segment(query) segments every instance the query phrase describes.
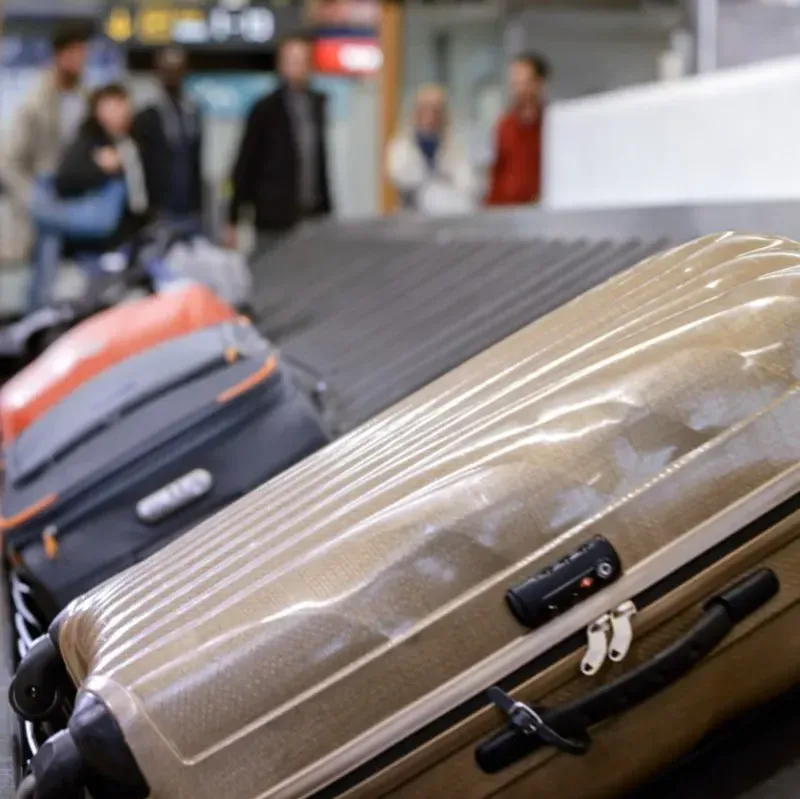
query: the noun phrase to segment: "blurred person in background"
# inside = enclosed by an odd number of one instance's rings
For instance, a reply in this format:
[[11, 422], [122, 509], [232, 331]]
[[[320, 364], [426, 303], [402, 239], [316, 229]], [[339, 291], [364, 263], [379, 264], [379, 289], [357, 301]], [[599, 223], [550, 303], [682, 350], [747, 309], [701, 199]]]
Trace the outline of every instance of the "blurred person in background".
[[91, 32], [85, 25], [65, 24], [56, 30], [52, 40], [53, 58], [52, 66], [45, 74], [21, 107], [10, 128], [10, 140], [6, 146], [2, 166], [2, 178], [14, 207], [14, 235], [20, 238], [20, 251], [28, 251], [31, 245], [31, 229], [28, 211], [35, 180], [39, 176], [53, 173], [65, 148], [73, 139], [86, 112], [86, 98], [82, 84], [82, 77], [87, 57], [87, 46]]
[[116, 229], [106, 239], [95, 239], [89, 242], [71, 242], [71, 247], [80, 251], [108, 252], [120, 246], [137, 233], [148, 222], [150, 206], [143, 163], [139, 148], [131, 137], [133, 115], [131, 103], [127, 90], [119, 84], [111, 84], [95, 91], [90, 100], [89, 112], [72, 144], [67, 148], [56, 173], [54, 183], [57, 196], [65, 200], [78, 198], [99, 190], [112, 181], [119, 180], [124, 181], [126, 192], [126, 206], [122, 212]]
[[541, 160], [543, 121], [543, 91], [550, 72], [549, 64], [542, 56], [533, 54], [516, 57], [508, 66], [508, 78], [510, 107], [497, 123], [495, 139], [495, 156], [490, 172], [490, 187], [486, 200], [489, 205], [506, 205], [539, 202], [541, 190]]
[[182, 225], [187, 224], [200, 230], [203, 207], [203, 188], [201, 164], [202, 150], [202, 122], [199, 111], [183, 90], [188, 65], [186, 52], [182, 48], [168, 47], [156, 54], [155, 65], [160, 84], [160, 95], [154, 104], [142, 110], [134, 119], [133, 134], [141, 149], [149, 197], [153, 213], [159, 218]]
[[229, 211], [229, 224], [224, 235], [225, 244], [237, 247], [236, 228], [243, 206], [254, 207], [257, 237], [255, 259], [267, 252], [301, 221], [330, 213], [332, 206], [328, 181], [325, 108], [325, 97], [309, 87], [312, 51], [310, 42], [300, 36], [283, 40], [278, 52], [278, 68], [281, 80], [280, 87], [255, 105], [249, 116], [233, 174], [233, 195]]
[[425, 86], [418, 91], [415, 99], [410, 126], [391, 140], [387, 154], [387, 170], [389, 178], [400, 195], [403, 206], [430, 215], [449, 215], [469, 212], [475, 208], [478, 190], [474, 172], [467, 150], [452, 136], [448, 123], [447, 99], [444, 90], [437, 86]]

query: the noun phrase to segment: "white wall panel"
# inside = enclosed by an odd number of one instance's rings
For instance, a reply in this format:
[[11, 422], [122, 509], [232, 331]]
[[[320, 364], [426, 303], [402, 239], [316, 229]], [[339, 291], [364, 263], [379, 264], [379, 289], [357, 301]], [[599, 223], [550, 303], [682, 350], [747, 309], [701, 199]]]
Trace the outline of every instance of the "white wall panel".
[[509, 57], [525, 51], [539, 51], [551, 62], [552, 70], [549, 92], [553, 100], [573, 98], [657, 80], [661, 54], [670, 47], [670, 36], [679, 19], [673, 14], [649, 12], [641, 10], [619, 11], [532, 9], [509, 17], [506, 33], [506, 53]]
[[586, 208], [767, 200], [800, 198], [800, 58], [796, 57], [664, 83], [659, 83], [553, 104], [547, 117], [544, 197], [547, 205], [558, 208]]

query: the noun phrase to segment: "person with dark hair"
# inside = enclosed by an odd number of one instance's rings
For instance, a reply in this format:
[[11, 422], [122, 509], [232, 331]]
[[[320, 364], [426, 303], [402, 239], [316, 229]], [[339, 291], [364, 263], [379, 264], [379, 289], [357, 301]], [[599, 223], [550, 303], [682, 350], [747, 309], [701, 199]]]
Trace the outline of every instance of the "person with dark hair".
[[134, 137], [141, 146], [147, 183], [152, 209], [155, 214], [172, 222], [185, 223], [191, 222], [200, 227], [203, 208], [203, 189], [201, 163], [202, 145], [202, 120], [198, 109], [184, 91], [184, 83], [188, 66], [187, 53], [179, 47], [167, 47], [156, 54], [155, 65], [161, 88], [157, 101], [137, 114], [134, 123]]
[[124, 181], [126, 192], [126, 207], [122, 209], [117, 227], [108, 237], [87, 242], [72, 243], [72, 247], [81, 251], [107, 252], [116, 248], [128, 240], [147, 223], [149, 216], [149, 201], [143, 165], [138, 146], [131, 137], [132, 109], [128, 91], [122, 85], [112, 84], [95, 91], [91, 98], [89, 113], [72, 144], [67, 148], [55, 176], [54, 187], [58, 198], [64, 200], [75, 199], [100, 190], [113, 181]]
[[539, 202], [541, 189], [541, 162], [543, 115], [543, 90], [550, 73], [549, 65], [543, 57], [537, 54], [520, 55], [511, 61], [508, 68], [508, 79], [510, 106], [506, 114], [501, 117], [496, 128], [496, 149], [490, 177], [490, 186], [486, 201], [490, 205], [505, 205]]
[[323, 95], [312, 90], [309, 85], [312, 52], [310, 42], [301, 37], [292, 37], [282, 42], [278, 55], [278, 68], [281, 79], [281, 86], [254, 106], [249, 116], [233, 174], [233, 195], [229, 211], [229, 225], [224, 239], [229, 246], [236, 246], [236, 228], [242, 207], [249, 205], [254, 208], [258, 239], [256, 255], [266, 252], [284, 235], [304, 219], [330, 213], [332, 207], [327, 174], [327, 153], [325, 143], [325, 101]]
[[14, 205], [15, 219], [14, 232], [19, 238], [20, 258], [29, 249], [31, 242], [28, 208], [37, 175], [53, 172], [66, 145], [72, 140], [86, 111], [86, 100], [81, 82], [87, 55], [87, 44], [92, 31], [84, 25], [72, 23], [58, 27], [52, 39], [53, 59], [51, 67], [23, 104], [10, 128], [10, 139], [6, 147], [0, 168], [0, 175]]

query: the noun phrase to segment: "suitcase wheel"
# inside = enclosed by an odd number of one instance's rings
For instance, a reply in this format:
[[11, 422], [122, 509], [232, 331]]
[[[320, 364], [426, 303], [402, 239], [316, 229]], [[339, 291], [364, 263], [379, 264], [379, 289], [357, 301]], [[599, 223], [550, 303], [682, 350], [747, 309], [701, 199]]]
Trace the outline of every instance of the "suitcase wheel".
[[40, 749], [31, 764], [31, 773], [22, 783], [17, 794], [17, 799], [84, 799], [86, 792], [83, 759], [69, 731], [62, 731], [51, 737]]
[[56, 646], [47, 634], [37, 639], [23, 659], [11, 684], [9, 692], [9, 701], [15, 712], [26, 721], [39, 722], [51, 719], [61, 706], [68, 690], [69, 680], [67, 672]]
[[91, 693], [79, 693], [67, 728], [50, 737], [39, 749], [30, 762], [30, 776], [20, 789], [17, 799], [84, 799], [86, 792], [95, 799], [146, 799], [151, 792], [132, 754], [128, 748], [121, 730], [103, 702]]

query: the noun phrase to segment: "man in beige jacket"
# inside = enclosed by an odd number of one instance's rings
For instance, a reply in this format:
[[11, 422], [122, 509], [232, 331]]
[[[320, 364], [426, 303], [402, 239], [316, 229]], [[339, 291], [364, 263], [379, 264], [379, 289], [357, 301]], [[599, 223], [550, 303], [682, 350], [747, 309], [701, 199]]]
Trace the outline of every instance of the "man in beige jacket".
[[88, 31], [84, 27], [72, 24], [58, 29], [53, 38], [53, 64], [23, 104], [11, 126], [9, 139], [0, 166], [0, 176], [13, 204], [14, 218], [13, 230], [8, 233], [13, 239], [13, 253], [21, 258], [26, 257], [31, 244], [31, 234], [28, 210], [34, 179], [42, 173], [53, 173], [56, 169], [65, 146], [71, 142], [86, 113], [86, 102], [81, 81], [87, 54]]

